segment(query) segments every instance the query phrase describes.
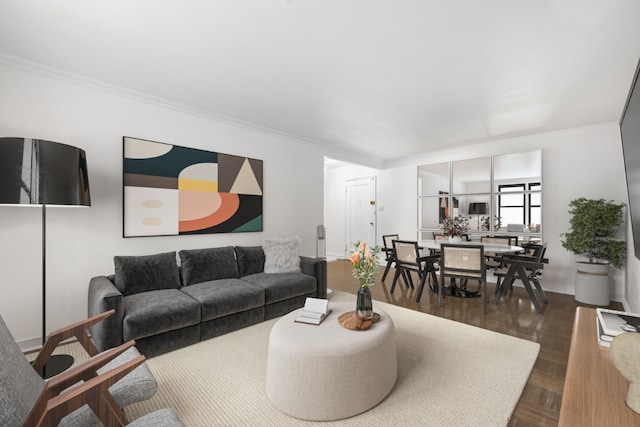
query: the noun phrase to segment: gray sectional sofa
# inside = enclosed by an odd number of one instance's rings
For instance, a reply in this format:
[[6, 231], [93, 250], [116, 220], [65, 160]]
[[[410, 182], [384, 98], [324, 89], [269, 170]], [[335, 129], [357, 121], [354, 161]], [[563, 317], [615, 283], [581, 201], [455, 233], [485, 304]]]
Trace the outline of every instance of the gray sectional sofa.
[[[144, 256], [126, 257], [114, 256], [115, 274], [91, 278], [88, 295], [88, 315], [92, 316], [114, 308], [116, 313], [91, 328], [93, 340], [100, 352], [132, 339], [136, 340], [136, 346], [142, 354], [150, 357], [280, 316], [304, 305], [306, 297], [326, 298], [326, 260], [295, 255], [293, 263], [290, 258], [286, 272], [265, 272], [265, 252], [262, 247], [229, 247], [178, 251], [181, 262], [178, 266], [175, 252]], [[280, 262], [277, 258], [271, 260], [271, 264]]]

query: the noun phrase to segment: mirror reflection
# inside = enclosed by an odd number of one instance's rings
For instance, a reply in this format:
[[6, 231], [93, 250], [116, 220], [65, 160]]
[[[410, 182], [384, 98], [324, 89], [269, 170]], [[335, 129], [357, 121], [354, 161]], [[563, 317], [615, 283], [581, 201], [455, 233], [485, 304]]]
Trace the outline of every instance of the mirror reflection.
[[438, 163], [430, 165], [418, 166], [418, 196], [435, 196], [444, 192], [449, 193], [449, 162], [444, 163]]
[[461, 215], [469, 220], [469, 234], [474, 237], [499, 234], [518, 235], [525, 239], [542, 237], [542, 150], [524, 152], [503, 154], [485, 157], [418, 166], [418, 237], [426, 239], [433, 239], [433, 233], [439, 233], [443, 219]]
[[471, 159], [452, 162], [452, 174], [453, 190], [454, 194], [491, 193], [491, 157], [484, 158]]

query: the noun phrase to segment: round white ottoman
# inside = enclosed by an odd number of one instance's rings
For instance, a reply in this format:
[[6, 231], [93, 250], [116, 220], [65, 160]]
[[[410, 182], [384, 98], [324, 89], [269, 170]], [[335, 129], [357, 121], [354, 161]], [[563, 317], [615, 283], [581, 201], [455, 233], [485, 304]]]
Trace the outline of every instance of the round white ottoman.
[[342, 419], [362, 413], [382, 401], [392, 390], [397, 378], [396, 346], [393, 320], [380, 309], [374, 309], [381, 317], [380, 321], [374, 324], [367, 331], [354, 331], [345, 328], [338, 323], [338, 318], [341, 314], [355, 309], [355, 303], [330, 303], [329, 308], [334, 311], [319, 325], [314, 325], [295, 322], [299, 309], [281, 318], [274, 326], [270, 332], [266, 384], [267, 395], [275, 407], [289, 415], [301, 419], [319, 421]]

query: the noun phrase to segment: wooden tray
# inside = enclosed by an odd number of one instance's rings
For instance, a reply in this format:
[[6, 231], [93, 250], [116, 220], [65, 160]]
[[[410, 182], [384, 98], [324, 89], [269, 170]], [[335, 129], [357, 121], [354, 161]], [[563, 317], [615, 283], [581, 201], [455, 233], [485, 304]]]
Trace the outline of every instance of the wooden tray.
[[372, 324], [377, 322], [380, 320], [380, 316], [378, 313], [374, 313], [374, 317], [370, 320], [366, 320], [358, 318], [355, 311], [352, 311], [341, 314], [338, 319], [339, 323], [344, 327], [351, 330], [361, 331], [366, 330], [370, 328]]

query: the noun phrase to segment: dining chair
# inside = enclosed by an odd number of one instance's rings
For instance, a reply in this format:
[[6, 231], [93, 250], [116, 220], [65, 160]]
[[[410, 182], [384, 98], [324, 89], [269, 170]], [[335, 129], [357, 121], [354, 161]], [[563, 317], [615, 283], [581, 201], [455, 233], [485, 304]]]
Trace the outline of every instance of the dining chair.
[[486, 300], [486, 270], [484, 250], [484, 246], [468, 244], [463, 245], [447, 244], [443, 243], [441, 246], [441, 256], [439, 265], [440, 269], [440, 281], [438, 289], [438, 307], [441, 307], [444, 290], [444, 284], [445, 278], [463, 280], [478, 280], [483, 288], [483, 306], [484, 314], [487, 315]]
[[[434, 240], [437, 242], [442, 243], [448, 243], [449, 241], [449, 236], [445, 236], [447, 235], [433, 233]], [[430, 249], [430, 255], [438, 255], [439, 257], [440, 251], [441, 250], [437, 249]]]
[[518, 241], [519, 239], [517, 235], [495, 235], [492, 237], [497, 238], [504, 238], [509, 239], [509, 245], [516, 246], [518, 246]]
[[[481, 243], [485, 244], [500, 245], [511, 246], [511, 237], [503, 237], [481, 236]], [[503, 267], [503, 263], [495, 260], [496, 253], [491, 251], [485, 251], [486, 263], [487, 269], [497, 270], [499, 268]]]
[[440, 257], [436, 255], [420, 256], [420, 248], [417, 241], [410, 241], [394, 240], [393, 244], [395, 255], [396, 270], [390, 291], [392, 294], [399, 277], [402, 276], [404, 280], [408, 281], [410, 286], [413, 288], [413, 283], [411, 277], [412, 272], [417, 273], [420, 282], [416, 298], [416, 302], [420, 302], [426, 281], [430, 277], [433, 281], [433, 291], [438, 284], [434, 262]]
[[542, 307], [531, 286], [531, 282], [536, 289], [543, 304], [548, 304], [548, 301], [540, 283], [539, 278], [542, 274], [545, 263], [549, 263], [546, 257], [547, 244], [530, 244], [526, 246], [529, 252], [524, 255], [505, 255], [502, 259], [506, 266], [493, 273], [498, 277], [502, 277], [502, 283], [496, 287], [496, 293], [494, 299], [494, 304], [511, 289], [515, 280], [520, 280], [528, 294], [537, 312], [543, 313]]
[[399, 240], [399, 234], [391, 234], [389, 235], [383, 235], [383, 246], [382, 250], [385, 254], [385, 258], [386, 264], [385, 269], [383, 273], [381, 281], [384, 282], [389, 271], [391, 267], [395, 261], [395, 257], [393, 245], [393, 240]]

